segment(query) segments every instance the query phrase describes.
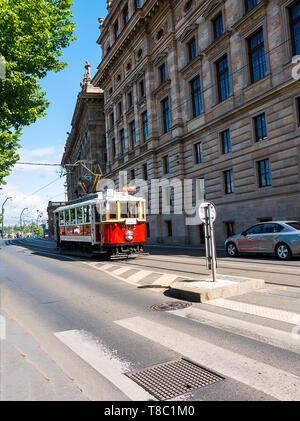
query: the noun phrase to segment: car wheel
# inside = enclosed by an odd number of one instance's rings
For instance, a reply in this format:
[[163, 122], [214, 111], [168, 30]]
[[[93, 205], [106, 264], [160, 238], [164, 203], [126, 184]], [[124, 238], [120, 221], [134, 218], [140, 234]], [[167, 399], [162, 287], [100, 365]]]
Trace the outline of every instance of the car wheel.
[[229, 242], [231, 243], [228, 243], [226, 247], [226, 251], [229, 257], [236, 257], [238, 255], [238, 251], [236, 246], [233, 242]]
[[284, 243], [277, 244], [275, 252], [277, 257], [281, 260], [287, 260], [292, 257], [290, 256], [292, 255], [289, 247]]

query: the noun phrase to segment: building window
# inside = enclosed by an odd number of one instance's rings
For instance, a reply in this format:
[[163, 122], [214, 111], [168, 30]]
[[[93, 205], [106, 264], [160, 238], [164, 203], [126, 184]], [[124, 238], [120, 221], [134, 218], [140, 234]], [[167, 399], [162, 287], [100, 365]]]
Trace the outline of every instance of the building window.
[[192, 9], [193, 4], [193, 0], [190, 0], [186, 2], [184, 9], [185, 13], [186, 13]]
[[162, 106], [163, 123], [163, 127], [164, 133], [166, 133], [170, 131], [171, 126], [171, 122], [170, 107], [169, 98], [166, 98], [161, 102]]
[[131, 145], [133, 149], [136, 145], [136, 128], [135, 121], [134, 121], [130, 123], [130, 131]]
[[216, 39], [220, 37], [223, 33], [224, 32], [223, 25], [223, 19], [222, 14], [220, 14], [213, 20], [214, 38]]
[[116, 155], [116, 145], [115, 138], [113, 138], [112, 141], [112, 154], [114, 158]]
[[119, 30], [118, 21], [116, 21], [114, 25], [114, 37], [115, 41], [116, 41], [119, 35]]
[[232, 221], [228, 222], [224, 222], [226, 236], [227, 238], [232, 236], [235, 235], [235, 223]]
[[166, 73], [166, 65], [164, 62], [159, 68], [160, 82], [161, 84], [165, 82], [167, 80]]
[[191, 86], [192, 103], [193, 109], [193, 117], [196, 117], [202, 113], [202, 108], [201, 91], [200, 78], [199, 76], [190, 82]]
[[172, 237], [172, 221], [165, 221], [166, 227], [167, 236], [170, 237]]
[[130, 179], [133, 180], [135, 179], [135, 171], [133, 168], [130, 173]]
[[132, 92], [129, 92], [127, 96], [128, 109], [129, 107], [130, 109], [133, 105], [133, 99]]
[[143, 178], [144, 180], [148, 180], [148, 177], [147, 164], [143, 164], [142, 168]]
[[259, 0], [245, 0], [245, 6], [246, 12], [250, 11], [252, 9], [258, 4]]
[[125, 152], [125, 133], [124, 129], [121, 129], [119, 133], [120, 133], [120, 138], [121, 152], [122, 156]]
[[271, 181], [270, 166], [269, 159], [264, 159], [266, 160], [262, 160], [257, 163], [258, 167], [259, 183], [259, 187], [264, 187], [271, 186]]
[[157, 40], [159, 40], [163, 37], [164, 33], [163, 29], [160, 29], [157, 34]]
[[289, 9], [290, 11], [290, 18], [291, 32], [292, 44], [293, 54], [296, 55], [300, 55], [300, 1], [298, 1]]
[[114, 124], [114, 115], [113, 111], [110, 115], [110, 128], [113, 128]]
[[129, 11], [128, 6], [127, 4], [123, 10], [123, 25], [126, 26], [128, 24], [129, 20]]
[[221, 141], [222, 153], [225, 154], [230, 153], [231, 151], [231, 142], [230, 135], [230, 131], [229, 129], [224, 131], [221, 134]]
[[296, 123], [299, 128], [300, 126], [300, 97], [296, 98]]
[[189, 57], [189, 61], [192, 61], [196, 56], [196, 39], [194, 38], [187, 44], [188, 46], [188, 51]]
[[227, 55], [220, 60], [216, 63], [217, 69], [217, 77], [218, 85], [219, 97], [219, 101], [221, 102], [228, 98], [230, 95], [230, 86], [229, 73], [228, 60]]
[[255, 138], [256, 142], [257, 142], [268, 139], [267, 138], [267, 132], [265, 115], [264, 113], [254, 118], [255, 130]]
[[148, 115], [147, 111], [142, 114], [142, 120], [143, 136], [143, 140], [146, 141], [148, 140], [149, 136], [148, 116]]
[[266, 74], [266, 65], [264, 45], [263, 30], [261, 30], [248, 39], [249, 46], [250, 72], [251, 79], [252, 84], [253, 83], [263, 78]]
[[145, 87], [144, 80], [142, 80], [139, 84], [140, 94], [140, 98], [143, 98], [145, 95]]
[[146, 226], [146, 237], [149, 238], [150, 236], [150, 225], [147, 221]]
[[122, 106], [122, 102], [119, 102], [118, 105], [118, 116], [120, 119], [123, 113]]
[[170, 173], [170, 169], [169, 156], [167, 155], [163, 157], [163, 164], [164, 172], [165, 174], [169, 174]]
[[137, 9], [141, 8], [141, 0], [135, 0], [135, 5], [136, 9]]
[[195, 163], [198, 164], [202, 163], [203, 161], [203, 155], [202, 146], [202, 142], [198, 142], [198, 143], [194, 145], [195, 155]]
[[224, 172], [225, 190], [225, 194], [235, 193], [234, 192], [233, 175], [233, 170], [231, 169]]

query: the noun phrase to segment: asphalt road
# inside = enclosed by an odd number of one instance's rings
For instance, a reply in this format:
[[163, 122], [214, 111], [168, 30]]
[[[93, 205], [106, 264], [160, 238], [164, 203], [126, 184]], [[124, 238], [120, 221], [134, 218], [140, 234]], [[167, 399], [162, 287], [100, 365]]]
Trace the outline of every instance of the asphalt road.
[[[157, 400], [160, 393], [178, 394], [175, 399], [182, 401], [237, 400], [300, 400], [300, 366], [299, 362], [300, 342], [300, 261], [280, 262], [272, 258], [242, 257], [236, 259], [218, 258], [218, 271], [223, 274], [232, 274], [265, 279], [268, 287], [258, 292], [235, 297], [216, 304], [196, 304], [186, 303], [189, 307], [171, 311], [153, 311], [150, 306], [179, 301], [168, 296], [167, 282], [178, 277], [196, 278], [207, 273], [203, 252], [193, 249], [173, 249], [162, 247], [149, 247], [150, 255], [136, 260], [120, 261], [111, 263], [82, 257], [59, 255], [51, 240], [35, 240], [2, 241], [0, 253], [1, 316], [0, 323], [1, 379], [0, 400], [97, 400], [104, 401]], [[218, 381], [196, 389], [189, 383], [198, 369], [194, 366], [184, 384], [190, 390], [180, 393], [180, 370], [164, 379], [162, 373], [154, 374], [153, 385], [147, 377], [142, 387], [125, 374], [175, 360], [183, 358], [219, 375]], [[20, 388], [28, 391], [20, 394]]]

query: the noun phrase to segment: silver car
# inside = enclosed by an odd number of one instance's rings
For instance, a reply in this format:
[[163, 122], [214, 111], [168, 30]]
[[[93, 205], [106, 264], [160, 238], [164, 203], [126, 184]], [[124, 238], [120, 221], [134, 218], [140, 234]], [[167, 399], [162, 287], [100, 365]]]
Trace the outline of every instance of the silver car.
[[286, 260], [290, 258], [294, 255], [300, 255], [300, 221], [271, 221], [269, 222], [257, 223], [241, 233], [241, 234], [229, 237], [225, 242], [225, 246], [228, 256], [233, 257], [237, 256], [240, 253], [258, 253], [275, 254], [280, 260]]

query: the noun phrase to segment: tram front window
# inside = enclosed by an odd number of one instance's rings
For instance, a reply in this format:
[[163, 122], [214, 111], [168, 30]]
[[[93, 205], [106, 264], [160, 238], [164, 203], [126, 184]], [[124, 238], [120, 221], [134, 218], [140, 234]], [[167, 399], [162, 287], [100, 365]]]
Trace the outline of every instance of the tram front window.
[[139, 216], [139, 209], [138, 202], [120, 202], [120, 209], [121, 219], [132, 218], [138, 218]]

